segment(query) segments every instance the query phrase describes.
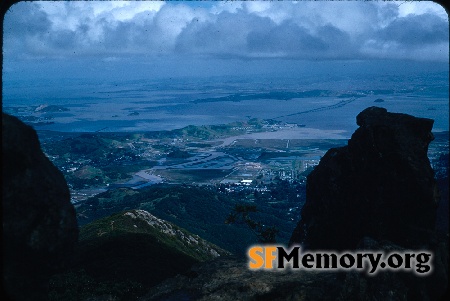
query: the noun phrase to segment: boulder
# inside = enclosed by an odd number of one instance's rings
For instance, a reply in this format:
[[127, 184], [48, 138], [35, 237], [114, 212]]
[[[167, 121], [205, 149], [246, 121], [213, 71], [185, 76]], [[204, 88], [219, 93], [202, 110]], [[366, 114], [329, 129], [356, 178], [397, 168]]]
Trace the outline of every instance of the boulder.
[[6, 295], [15, 300], [37, 300], [46, 299], [46, 287], [49, 276], [67, 262], [78, 238], [78, 230], [74, 208], [70, 201], [70, 193], [63, 175], [49, 160], [41, 150], [36, 132], [16, 118], [2, 113], [2, 170], [3, 242], [3, 285]]
[[387, 240], [406, 248], [422, 247], [428, 243], [433, 234], [439, 197], [434, 173], [427, 156], [428, 145], [433, 139], [432, 133], [433, 119], [419, 118], [404, 114], [390, 113], [384, 108], [370, 107], [361, 112], [356, 119], [359, 126], [345, 147], [330, 149], [307, 178], [306, 202], [301, 213], [301, 219], [291, 238], [291, 244], [301, 243], [305, 248], [338, 250], [355, 249], [362, 238], [366, 236], [379, 240]]

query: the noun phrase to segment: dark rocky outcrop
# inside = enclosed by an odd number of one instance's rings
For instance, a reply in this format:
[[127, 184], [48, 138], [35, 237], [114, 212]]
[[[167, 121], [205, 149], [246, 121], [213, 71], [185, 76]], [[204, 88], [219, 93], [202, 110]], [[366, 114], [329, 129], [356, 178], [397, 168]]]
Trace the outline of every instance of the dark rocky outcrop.
[[438, 200], [438, 196], [434, 174], [427, 156], [428, 145], [433, 139], [432, 130], [433, 120], [414, 117], [406, 114], [390, 113], [383, 108], [371, 107], [357, 115], [357, 123], [360, 127], [355, 132], [345, 147], [330, 149], [325, 155], [318, 166], [312, 171], [307, 180], [307, 200], [301, 214], [301, 219], [291, 239], [291, 243], [302, 243], [306, 248], [341, 250], [355, 248], [364, 236], [390, 241], [401, 246], [410, 248], [421, 247], [427, 244], [433, 234]]
[[[342, 300], [357, 300], [364, 301], [375, 300], [408, 301], [421, 301], [448, 300], [448, 240], [435, 238], [422, 250], [432, 250], [434, 256], [432, 261], [433, 271], [430, 275], [420, 276], [409, 271], [396, 271], [394, 272], [380, 271], [375, 275], [368, 275], [364, 273], [353, 271], [347, 273], [341, 287], [340, 295]], [[388, 241], [377, 241], [366, 236], [358, 245], [358, 249], [387, 253], [396, 252], [407, 252], [408, 250], [400, 246]]]
[[[140, 301], [167, 301], [171, 300], [202, 301], [213, 301], [217, 300], [226, 301], [242, 300], [253, 301], [273, 301], [296, 300], [313, 301], [317, 300], [350, 301], [372, 301], [376, 300], [391, 301], [421, 301], [448, 300], [444, 293], [448, 283], [447, 272], [444, 267], [449, 266], [445, 256], [448, 251], [448, 245], [440, 243], [435, 254], [435, 270], [432, 277], [422, 277], [410, 272], [390, 272], [382, 271], [375, 275], [370, 275], [355, 271], [340, 272], [324, 271], [287, 270], [279, 271], [252, 271], [246, 268], [247, 263], [242, 260], [230, 257], [216, 260], [196, 266], [189, 272], [167, 280], [150, 290]], [[359, 247], [369, 250], [389, 252], [395, 250], [405, 250], [400, 247], [388, 242], [378, 242], [369, 238], [364, 238]]]
[[438, 300], [448, 288], [448, 232], [443, 234], [435, 232], [436, 213], [439, 197], [436, 181], [427, 154], [429, 144], [433, 139], [432, 130], [433, 120], [388, 112], [384, 108], [370, 107], [357, 115], [357, 122], [359, 126], [345, 147], [330, 149], [307, 179], [307, 200], [301, 212], [301, 219], [291, 238], [291, 244], [301, 243], [306, 249], [399, 251], [412, 250], [426, 250], [433, 253], [433, 272], [425, 277], [418, 277], [412, 273], [400, 272], [381, 272], [374, 276], [354, 272], [347, 274], [342, 287], [341, 295], [344, 299], [355, 300]]
[[49, 275], [62, 266], [70, 256], [78, 237], [78, 231], [74, 208], [70, 201], [70, 196], [68, 188], [62, 173], [51, 163], [41, 150], [39, 142], [35, 131], [14, 117], [2, 113], [2, 180], [3, 242], [3, 285], [6, 295], [15, 300], [40, 300], [45, 298], [46, 292], [46, 285]]
[[153, 289], [139, 301], [195, 300], [202, 301], [212, 300], [229, 301], [241, 300], [268, 301], [295, 300], [344, 300], [339, 298], [340, 288], [339, 283], [343, 283], [339, 273], [301, 272], [288, 270], [272, 272], [262, 271], [252, 271], [246, 268], [247, 264], [244, 260], [229, 257], [197, 266], [187, 273], [168, 280]]

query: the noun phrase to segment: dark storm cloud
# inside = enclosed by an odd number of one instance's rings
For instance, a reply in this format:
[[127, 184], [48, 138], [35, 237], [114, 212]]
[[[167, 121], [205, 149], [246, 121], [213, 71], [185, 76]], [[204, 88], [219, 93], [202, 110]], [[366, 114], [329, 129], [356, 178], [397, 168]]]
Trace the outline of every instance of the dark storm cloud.
[[69, 30], [60, 30], [48, 36], [46, 40], [51, 48], [55, 48], [61, 50], [68, 50], [75, 49], [78, 45], [78, 40], [79, 34], [76, 32]]
[[178, 37], [176, 43], [175, 51], [185, 53], [205, 54], [221, 56], [225, 55], [236, 56], [246, 56], [248, 52], [247, 41], [248, 34], [255, 28], [269, 28], [273, 26], [273, 22], [269, 19], [247, 14], [240, 9], [237, 13], [221, 12], [214, 20], [208, 21], [203, 21], [196, 19], [192, 20], [183, 30]]
[[6, 17], [6, 21], [4, 27], [4, 32], [6, 36], [29, 35], [33, 35], [42, 33], [46, 32], [50, 30], [51, 23], [46, 13], [40, 10], [38, 4], [31, 2], [25, 4], [23, 3], [19, 3], [12, 6], [6, 16], [13, 16], [10, 18]]
[[257, 29], [249, 33], [247, 41], [251, 52], [280, 53], [286, 57], [303, 58], [328, 58], [352, 55], [352, 46], [348, 34], [331, 25], [327, 25], [318, 27], [314, 35], [308, 32], [308, 30], [290, 21], [282, 23], [267, 30], [261, 30]]
[[24, 5], [23, 3], [19, 3], [11, 7], [6, 15], [4, 21], [4, 32], [3, 41], [4, 45], [3, 50], [5, 58], [10, 58], [14, 59], [18, 56], [28, 56], [33, 54], [36, 48], [36, 44], [42, 42], [42, 36], [50, 32], [51, 30], [51, 22], [45, 12], [41, 11], [36, 3], [31, 2]]
[[135, 24], [132, 22], [127, 21], [123, 22], [119, 22], [113, 26], [109, 25], [104, 25], [103, 39], [97, 43], [97, 48], [104, 48], [104, 50], [117, 55], [129, 53], [129, 54], [138, 53], [148, 53], [157, 52], [160, 47], [158, 39], [159, 30], [152, 21], [141, 24]]
[[347, 2], [343, 3], [289, 2], [222, 2], [212, 7], [203, 5], [196, 7], [195, 2], [173, 2], [166, 4], [159, 2], [77, 2], [46, 2], [42, 3], [24, 2], [14, 5], [5, 17], [4, 59], [43, 57], [69, 58], [74, 56], [101, 57], [124, 57], [132, 55], [164, 55], [182, 58], [191, 56], [258, 59], [273, 58], [300, 59], [347, 59], [394, 58], [448, 60], [448, 20], [430, 10], [430, 4], [425, 4], [423, 13], [418, 5], [377, 2]]
[[449, 37], [448, 22], [431, 14], [427, 13], [428, 14], [416, 15], [409, 15], [405, 17], [399, 18], [393, 21], [387, 26], [377, 33], [377, 37], [381, 40], [396, 42], [408, 46], [420, 46], [426, 44], [432, 44], [449, 41]]
[[250, 51], [273, 52], [281, 52], [292, 55], [296, 55], [311, 51], [317, 51], [322, 52], [328, 49], [327, 43], [323, 42], [321, 38], [315, 37], [308, 33], [306, 29], [299, 26], [291, 21], [288, 21], [267, 30], [262, 31], [256, 29], [249, 34], [247, 39]]
[[260, 17], [254, 14], [248, 14], [241, 10], [235, 13], [224, 12], [218, 15], [216, 19], [205, 22], [194, 20], [190, 22], [178, 37], [175, 51], [186, 53], [205, 54], [222, 57], [226, 55], [234, 57], [249, 58], [279, 57], [284, 58], [325, 58], [343, 55], [342, 51], [348, 51], [347, 55], [351, 54], [352, 45], [348, 34], [330, 24], [318, 27], [314, 33], [290, 20], [277, 24], [267, 17]]

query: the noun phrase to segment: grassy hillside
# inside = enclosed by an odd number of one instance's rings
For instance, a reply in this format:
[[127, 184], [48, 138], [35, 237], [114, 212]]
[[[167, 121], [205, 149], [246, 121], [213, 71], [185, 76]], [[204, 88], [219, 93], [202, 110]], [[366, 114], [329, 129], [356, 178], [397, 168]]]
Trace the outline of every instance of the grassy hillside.
[[276, 226], [279, 231], [277, 239], [278, 243], [287, 243], [299, 217], [291, 213], [290, 208], [298, 206], [301, 199], [296, 196], [303, 193], [298, 191], [294, 185], [285, 184], [274, 187], [270, 193], [256, 195], [250, 192], [220, 193], [215, 187], [201, 186], [175, 185], [159, 184], [137, 190], [123, 188], [107, 191], [89, 199], [77, 207], [78, 223], [82, 225], [123, 210], [138, 209], [146, 210], [158, 217], [176, 224], [239, 256], [244, 254], [249, 246], [258, 242], [256, 235], [243, 224], [224, 224], [227, 218], [237, 204], [252, 204], [257, 206], [258, 212], [252, 213], [251, 219], [263, 222], [267, 226]]
[[[80, 233], [80, 239], [72, 271], [54, 277], [51, 285], [52, 291], [50, 295], [52, 300], [78, 300], [93, 296], [109, 295], [124, 300], [133, 299], [149, 288], [168, 278], [187, 271], [193, 264], [228, 255], [228, 252], [173, 224], [157, 218], [144, 210], [132, 210], [119, 213], [96, 221], [81, 228]], [[77, 288], [83, 288], [82, 292]]]

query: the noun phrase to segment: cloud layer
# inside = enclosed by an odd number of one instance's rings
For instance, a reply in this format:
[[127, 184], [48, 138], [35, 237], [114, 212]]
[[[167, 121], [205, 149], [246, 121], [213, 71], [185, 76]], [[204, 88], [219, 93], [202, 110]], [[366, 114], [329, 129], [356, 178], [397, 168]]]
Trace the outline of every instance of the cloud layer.
[[432, 2], [367, 2], [363, 1], [341, 2], [296, 2], [292, 1], [274, 2], [156, 2], [149, 1], [135, 2], [78, 2], [22, 2], [12, 6], [5, 17], [4, 30], [4, 60], [20, 60], [50, 58], [96, 57], [102, 60], [111, 61], [133, 56], [148, 57], [163, 56], [209, 58], [266, 59], [272, 58], [318, 60], [349, 59], [399, 59], [448, 61], [449, 41], [448, 19], [445, 10]]

